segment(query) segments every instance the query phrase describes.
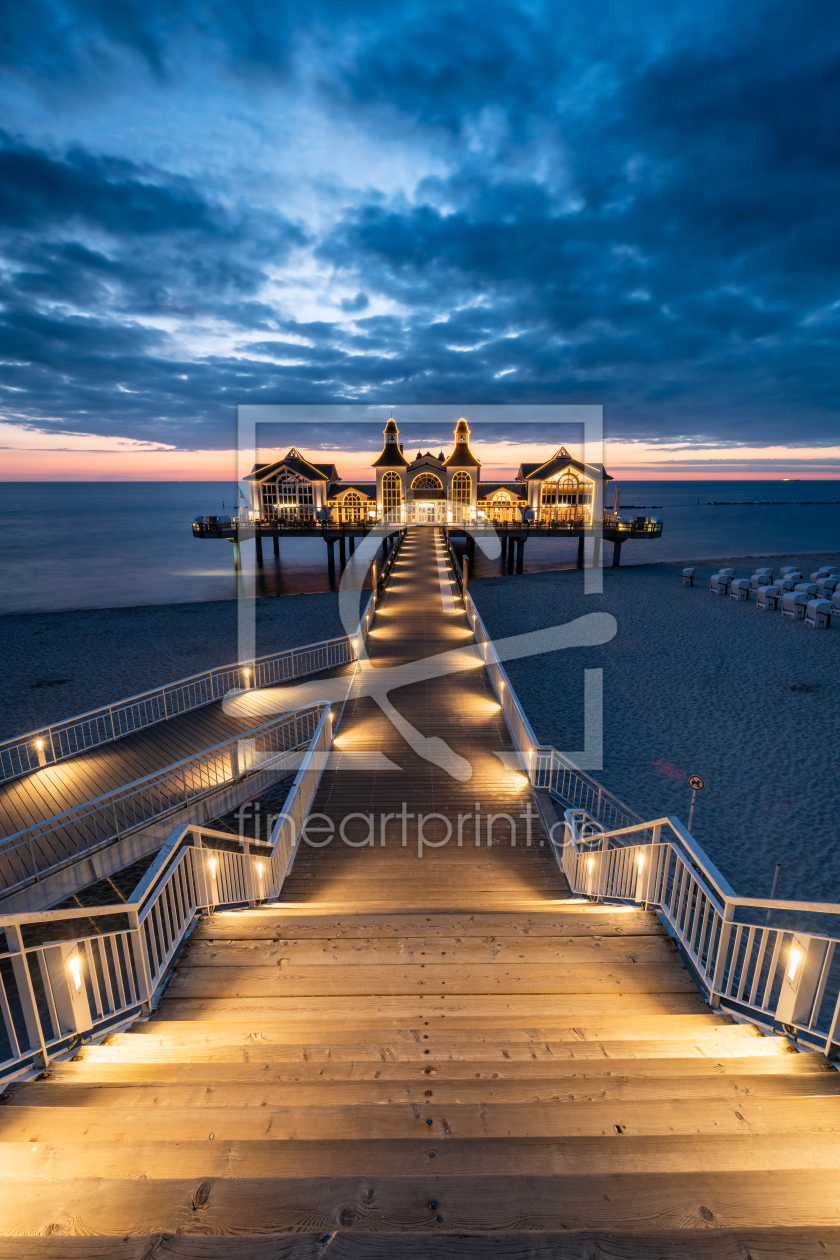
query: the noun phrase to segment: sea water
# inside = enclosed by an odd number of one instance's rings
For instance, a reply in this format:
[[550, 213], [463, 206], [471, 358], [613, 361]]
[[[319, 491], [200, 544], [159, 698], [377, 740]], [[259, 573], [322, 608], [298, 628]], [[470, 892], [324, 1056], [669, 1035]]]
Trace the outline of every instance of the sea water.
[[[37, 612], [235, 599], [238, 591], [231, 544], [225, 540], [193, 538], [190, 521], [198, 514], [231, 512], [237, 496], [233, 482], [126, 482], [122, 483], [0, 483], [4, 513], [4, 537], [0, 560], [0, 613]], [[625, 542], [621, 557], [622, 566], [667, 561], [825, 552], [840, 549], [840, 481], [621, 482], [621, 516], [652, 515], [663, 519], [662, 537]], [[254, 574], [256, 595], [295, 594], [330, 590], [326, 544], [319, 538], [283, 538], [277, 560], [270, 541], [264, 543], [264, 566], [257, 572], [254, 541], [242, 544], [243, 565]], [[532, 538], [525, 547], [525, 570], [533, 572], [572, 567], [576, 562], [577, 540]], [[488, 560], [477, 551], [475, 576], [498, 573], [501, 562]], [[604, 547], [604, 563], [611, 564], [611, 545]]]

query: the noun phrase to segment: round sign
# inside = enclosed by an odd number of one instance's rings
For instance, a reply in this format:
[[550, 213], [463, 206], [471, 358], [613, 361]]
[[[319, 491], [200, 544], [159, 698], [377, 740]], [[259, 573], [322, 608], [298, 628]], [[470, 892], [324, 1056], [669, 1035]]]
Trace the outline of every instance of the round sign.
[[700, 791], [704, 789], [705, 783], [702, 777], [695, 775], [693, 775], [688, 778], [688, 786], [694, 791]]

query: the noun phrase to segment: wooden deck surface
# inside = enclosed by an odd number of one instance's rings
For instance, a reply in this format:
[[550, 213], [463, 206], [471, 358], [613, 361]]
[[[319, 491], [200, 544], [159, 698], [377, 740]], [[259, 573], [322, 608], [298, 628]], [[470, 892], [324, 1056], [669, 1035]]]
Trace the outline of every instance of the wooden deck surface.
[[[208, 916], [197, 927], [155, 1016], [10, 1090], [0, 1113], [0, 1256], [301, 1260], [480, 1260], [647, 1260], [694, 1257], [715, 1260], [836, 1260], [840, 1255], [840, 1077], [821, 1056], [804, 1054], [706, 1007], [655, 914], [570, 899], [540, 824], [514, 847], [505, 836], [417, 851], [415, 818], [371, 845], [303, 847], [280, 905]], [[315, 808], [336, 826], [350, 813], [456, 814], [527, 813], [530, 788], [494, 754], [512, 751], [485, 674], [475, 669], [434, 684], [421, 680], [390, 698], [423, 737], [437, 736], [474, 767], [471, 779], [456, 779], [410, 750], [371, 699], [348, 704], [340, 731], [342, 747], [381, 749], [400, 771], [325, 773]], [[466, 641], [466, 625], [440, 578], [429, 530], [410, 534], [370, 646], [377, 669]], [[363, 840], [368, 823], [357, 817], [347, 837]]]
[[[258, 724], [258, 719], [225, 714], [221, 702], [214, 703], [174, 717], [112, 743], [0, 785], [0, 840], [54, 816], [216, 745]], [[351, 667], [343, 666], [312, 677], [327, 677], [348, 672]], [[91, 840], [102, 838], [92, 831]], [[4, 859], [0, 853], [0, 870]]]

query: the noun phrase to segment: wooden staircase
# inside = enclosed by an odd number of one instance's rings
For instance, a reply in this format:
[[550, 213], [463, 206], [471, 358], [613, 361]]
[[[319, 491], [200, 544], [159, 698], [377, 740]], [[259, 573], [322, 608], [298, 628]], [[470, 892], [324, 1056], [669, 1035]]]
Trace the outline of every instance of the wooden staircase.
[[567, 901], [502, 911], [353, 913], [325, 905], [216, 914], [199, 924], [156, 1017], [8, 1092], [0, 1117], [2, 1255], [158, 1257], [636, 1257], [823, 1257], [840, 1255], [840, 1078], [819, 1055], [805, 1055], [705, 1007], [655, 915]]
[[[398, 693], [402, 710], [425, 739], [445, 741], [469, 759], [473, 776], [466, 782], [411, 751], [371, 698], [348, 700], [337, 748], [380, 751], [399, 769], [324, 773], [314, 810], [335, 819], [357, 813], [349, 843], [300, 850], [279, 905], [212, 915], [200, 920], [155, 1016], [0, 1096], [0, 1256], [136, 1260], [608, 1260], [698, 1257], [713, 1260], [840, 1260], [840, 1077], [827, 1062], [707, 1008], [655, 914], [571, 899], [541, 821], [514, 847], [503, 826], [488, 839], [487, 813], [521, 819], [533, 799], [528, 781], [511, 767], [512, 745], [484, 670], [471, 669], [434, 688], [422, 678]], [[440, 551], [422, 531], [403, 546], [373, 639], [376, 665], [416, 660], [469, 641], [469, 629], [441, 575]], [[412, 819], [428, 810], [433, 848], [403, 844], [394, 817], [402, 804]], [[444, 823], [476, 809], [482, 803], [480, 841], [444, 842]], [[364, 814], [376, 811], [392, 821], [366, 846]]]

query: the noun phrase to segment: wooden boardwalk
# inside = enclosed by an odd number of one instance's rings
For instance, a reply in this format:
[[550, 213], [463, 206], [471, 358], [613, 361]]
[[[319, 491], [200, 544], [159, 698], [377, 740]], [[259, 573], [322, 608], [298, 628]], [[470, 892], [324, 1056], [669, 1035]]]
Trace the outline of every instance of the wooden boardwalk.
[[[412, 752], [369, 698], [347, 703], [340, 745], [382, 751], [400, 770], [325, 773], [315, 808], [334, 826], [352, 812], [376, 815], [375, 844], [353, 847], [339, 839], [299, 854], [281, 905], [206, 917], [193, 935], [155, 1017], [8, 1091], [0, 1115], [0, 1256], [311, 1260], [486, 1260], [647, 1260], [703, 1256], [704, 1260], [837, 1260], [840, 1250], [840, 1078], [820, 1055], [802, 1054], [705, 1006], [655, 914], [571, 900], [537, 822], [530, 843], [465, 833], [418, 856], [415, 819], [386, 825], [384, 846], [378, 828], [382, 813], [461, 815], [528, 812], [529, 788], [506, 764], [511, 748], [483, 670], [471, 670], [434, 684], [421, 680], [391, 697], [418, 732], [444, 740], [474, 767], [471, 779], [458, 779]], [[378, 669], [466, 641], [466, 624], [442, 582], [431, 534], [418, 531], [407, 542], [371, 648]], [[359, 817], [344, 832], [353, 842], [365, 839], [368, 823]]]
[[[0, 785], [0, 838], [9, 836], [149, 774], [153, 773], [233, 737], [257, 724], [258, 720], [225, 713], [220, 701], [161, 722], [114, 742]], [[353, 667], [344, 666], [309, 677], [327, 677], [346, 672]]]

